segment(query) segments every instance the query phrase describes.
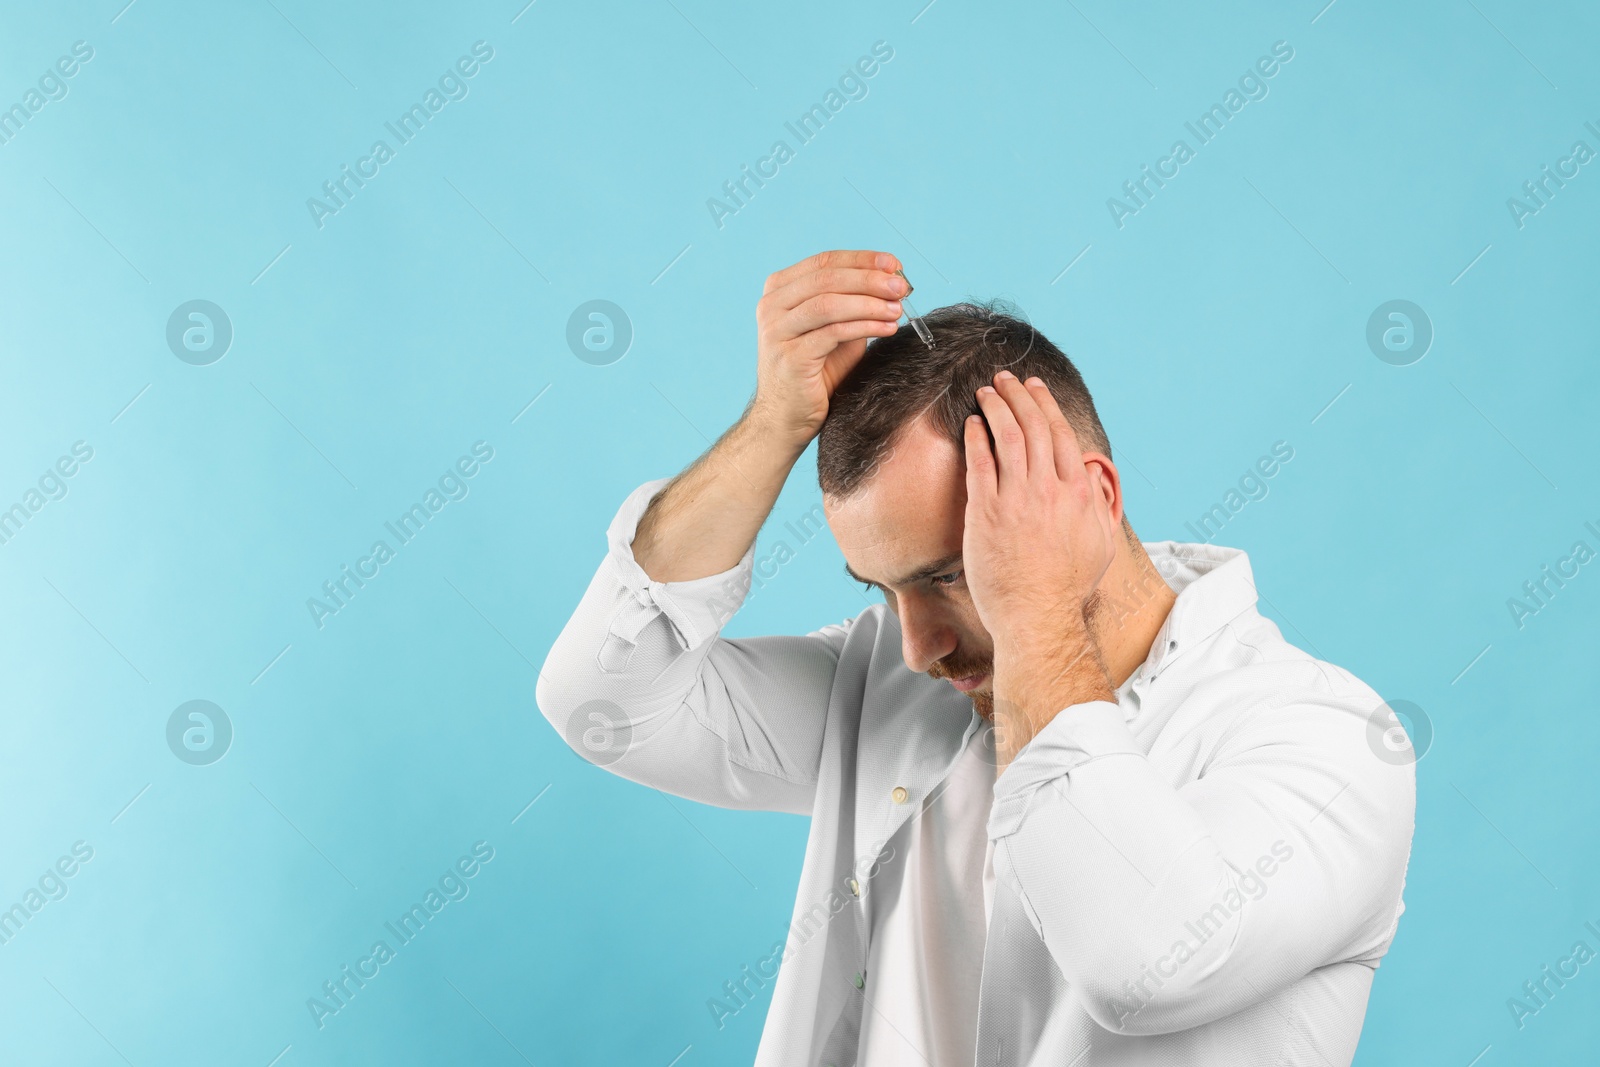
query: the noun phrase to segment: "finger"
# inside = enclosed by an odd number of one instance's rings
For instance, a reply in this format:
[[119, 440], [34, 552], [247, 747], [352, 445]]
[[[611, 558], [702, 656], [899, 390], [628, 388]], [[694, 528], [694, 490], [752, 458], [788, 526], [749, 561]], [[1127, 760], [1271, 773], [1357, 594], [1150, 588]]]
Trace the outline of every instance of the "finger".
[[1031, 390], [1009, 371], [1002, 371], [995, 375], [995, 386], [1007, 402], [1023, 433], [1029, 474], [1034, 477], [1056, 474], [1051, 425]]
[[898, 320], [904, 310], [899, 302], [876, 297], [834, 293], [824, 293], [810, 299], [780, 317], [774, 325], [774, 331], [779, 339], [794, 338], [834, 323], [862, 320], [884, 320], [892, 322]]
[[[802, 335], [793, 342], [791, 352], [802, 361], [828, 356], [838, 347], [853, 341], [891, 335], [899, 329], [896, 322], [877, 319], [831, 323]], [[827, 370], [835, 382], [843, 378], [865, 352], [864, 347], [846, 367], [840, 364], [837, 369], [830, 359]]]
[[963, 428], [965, 450], [967, 494], [968, 503], [992, 499], [996, 494], [997, 479], [995, 463], [984, 419], [974, 414], [965, 420]]
[[1023, 433], [1005, 398], [991, 386], [983, 386], [977, 390], [977, 398], [994, 439], [994, 449], [998, 475], [997, 485], [1000, 492], [1005, 492], [1025, 481], [1027, 476], [1027, 460]]
[[788, 284], [800, 275], [831, 267], [850, 267], [882, 270], [891, 272], [901, 268], [900, 260], [890, 254], [867, 250], [832, 250], [813, 255], [789, 267], [774, 273], [767, 278], [763, 293], [769, 293]]
[[780, 309], [791, 310], [809, 299], [825, 293], [862, 294], [893, 300], [908, 294], [910, 284], [894, 273], [875, 269], [848, 268], [838, 267], [809, 272], [766, 294], [766, 298]]
[[1026, 383], [1030, 393], [1043, 411], [1050, 425], [1050, 435], [1057, 474], [1064, 480], [1071, 480], [1084, 469], [1083, 456], [1074, 430], [1062, 412], [1053, 394], [1040, 378], [1032, 377]]

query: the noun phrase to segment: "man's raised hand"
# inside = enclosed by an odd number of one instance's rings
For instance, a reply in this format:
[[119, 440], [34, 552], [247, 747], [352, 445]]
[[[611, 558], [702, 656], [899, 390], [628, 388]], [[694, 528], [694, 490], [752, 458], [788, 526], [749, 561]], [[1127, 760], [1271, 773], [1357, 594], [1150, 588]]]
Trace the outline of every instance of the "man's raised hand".
[[902, 311], [899, 299], [908, 291], [907, 283], [893, 272], [902, 266], [896, 257], [882, 252], [837, 250], [817, 254], [768, 277], [757, 310], [758, 338], [758, 385], [753, 409], [777, 432], [808, 442], [821, 429], [833, 390], [864, 355], [868, 339], [894, 334]]

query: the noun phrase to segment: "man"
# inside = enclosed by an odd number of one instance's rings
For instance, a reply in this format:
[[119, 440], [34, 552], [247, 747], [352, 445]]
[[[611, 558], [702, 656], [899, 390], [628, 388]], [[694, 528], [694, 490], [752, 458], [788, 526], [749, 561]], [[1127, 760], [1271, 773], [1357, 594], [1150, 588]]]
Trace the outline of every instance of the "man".
[[[1394, 720], [1378, 695], [1349, 673], [1292, 647], [1256, 609], [1252, 569], [1243, 551], [1206, 544], [1140, 543], [1124, 517], [1120, 477], [1089, 393], [1067, 357], [1026, 324], [990, 308], [963, 304], [928, 314], [932, 349], [897, 323], [907, 289], [893, 255], [829, 251], [768, 277], [760, 303], [757, 389], [741, 420], [683, 474], [642, 484], [623, 503], [608, 531], [609, 552], [546, 660], [536, 694], [541, 711], [581, 755], [623, 776], [706, 804], [809, 814], [812, 820], [800, 888], [757, 1059], [759, 1065], [1348, 1065], [1358, 1040], [1373, 972], [1395, 934], [1413, 826], [1414, 768], [1376, 740]], [[755, 539], [794, 463], [815, 436], [825, 517], [853, 576], [882, 592], [886, 602], [800, 637], [721, 638], [720, 627], [749, 589]]]

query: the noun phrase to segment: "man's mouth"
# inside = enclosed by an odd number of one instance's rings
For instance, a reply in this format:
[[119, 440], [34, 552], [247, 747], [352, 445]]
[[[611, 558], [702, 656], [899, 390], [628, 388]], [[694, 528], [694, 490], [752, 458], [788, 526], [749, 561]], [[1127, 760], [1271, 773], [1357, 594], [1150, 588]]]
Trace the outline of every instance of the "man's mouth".
[[948, 679], [957, 690], [964, 693], [969, 692], [977, 688], [987, 680], [989, 676], [986, 672], [961, 678], [952, 678]]

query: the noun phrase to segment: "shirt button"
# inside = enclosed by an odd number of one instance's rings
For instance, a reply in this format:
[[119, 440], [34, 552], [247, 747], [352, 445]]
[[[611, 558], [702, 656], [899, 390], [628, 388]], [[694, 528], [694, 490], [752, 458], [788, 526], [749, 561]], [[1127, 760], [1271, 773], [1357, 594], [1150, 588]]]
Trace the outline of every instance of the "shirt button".
[[907, 790], [902, 786], [895, 786], [891, 795], [894, 802], [898, 804], [902, 804], [906, 802], [909, 795]]
[[859, 897], [860, 893], [859, 889], [860, 889], [858, 881], [851, 877], [849, 884], [852, 894]]
[[854, 984], [857, 989], [864, 989], [864, 979], [861, 973], [858, 972], [854, 978]]

